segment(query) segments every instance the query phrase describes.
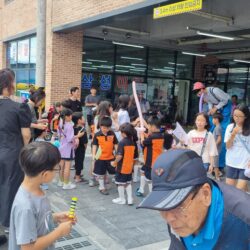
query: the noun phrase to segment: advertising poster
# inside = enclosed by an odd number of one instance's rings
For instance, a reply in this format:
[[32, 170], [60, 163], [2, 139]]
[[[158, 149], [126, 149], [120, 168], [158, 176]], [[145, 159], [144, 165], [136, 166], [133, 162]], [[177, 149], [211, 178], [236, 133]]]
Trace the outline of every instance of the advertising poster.
[[19, 41], [18, 44], [18, 63], [23, 64], [28, 64], [29, 62], [29, 40], [27, 39], [25, 40]]

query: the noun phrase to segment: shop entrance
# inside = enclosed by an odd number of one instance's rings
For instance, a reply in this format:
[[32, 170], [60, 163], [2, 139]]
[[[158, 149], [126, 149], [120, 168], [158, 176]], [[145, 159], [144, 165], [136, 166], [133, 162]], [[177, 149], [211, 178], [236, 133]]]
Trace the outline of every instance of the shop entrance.
[[183, 123], [187, 123], [188, 111], [188, 106], [190, 87], [190, 81], [188, 80], [176, 80], [175, 84], [174, 99], [175, 103], [177, 106], [175, 120], [179, 121]]

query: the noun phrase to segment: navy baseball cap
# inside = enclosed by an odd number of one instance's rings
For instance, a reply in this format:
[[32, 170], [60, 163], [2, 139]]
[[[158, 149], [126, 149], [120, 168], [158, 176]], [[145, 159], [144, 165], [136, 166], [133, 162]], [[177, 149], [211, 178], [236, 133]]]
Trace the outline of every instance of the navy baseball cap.
[[202, 158], [198, 154], [191, 150], [183, 149], [172, 149], [168, 151], [163, 153], [159, 156], [155, 162], [151, 172], [153, 188], [151, 193], [139, 204], [137, 208], [143, 208], [159, 210], [166, 211], [174, 208], [181, 204], [187, 197], [194, 188], [195, 186], [210, 182], [205, 169], [203, 166]]

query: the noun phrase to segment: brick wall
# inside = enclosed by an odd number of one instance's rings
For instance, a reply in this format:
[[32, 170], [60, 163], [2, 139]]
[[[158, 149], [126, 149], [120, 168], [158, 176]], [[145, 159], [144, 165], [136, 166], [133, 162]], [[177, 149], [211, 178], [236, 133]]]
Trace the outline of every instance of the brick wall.
[[7, 4], [2, 3], [2, 17], [0, 21], [2, 25], [2, 30], [3, 38], [7, 38], [14, 35], [33, 29], [36, 27], [36, 4], [37, 0], [15, 0]]
[[195, 64], [195, 68], [194, 79], [197, 80], [204, 80], [204, 76], [205, 74], [204, 69], [204, 65], [209, 64], [209, 65], [218, 64], [218, 58], [217, 58], [214, 56], [208, 56], [206, 57], [196, 57]]
[[53, 0], [53, 26], [56, 26], [67, 23], [82, 19], [93, 16], [113, 10], [117, 9], [141, 2], [144, 0], [72, 0]]
[[[80, 87], [81, 81], [81, 71], [83, 36], [83, 32], [77, 32], [64, 34], [60, 33], [55, 34], [51, 32], [53, 27], [85, 18], [140, 2], [144, 0], [72, 0], [47, 0], [46, 49], [46, 107], [48, 108], [50, 104], [56, 101], [61, 101], [69, 96], [68, 92], [70, 87], [75, 86]], [[1, 40], [21, 33], [36, 28], [36, 0], [16, 0], [5, 5], [4, 0], [0, 0], [0, 6], [3, 6], [0, 10], [0, 68], [5, 67], [6, 58], [6, 46]]]
[[46, 79], [46, 108], [52, 103], [66, 99], [69, 97], [69, 89], [74, 86], [80, 87], [81, 85], [82, 56], [83, 32], [75, 32], [66, 34], [61, 33], [51, 34], [50, 41], [47, 41], [48, 47], [47, 46]]

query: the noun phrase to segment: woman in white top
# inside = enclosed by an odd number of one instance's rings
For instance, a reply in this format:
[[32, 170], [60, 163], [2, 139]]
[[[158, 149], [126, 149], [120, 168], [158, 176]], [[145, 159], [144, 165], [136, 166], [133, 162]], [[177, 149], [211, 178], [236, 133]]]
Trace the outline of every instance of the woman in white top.
[[192, 130], [188, 133], [188, 148], [194, 151], [200, 156], [202, 157], [204, 167], [207, 171], [211, 173], [213, 171], [214, 165], [214, 157], [218, 155], [216, 143], [214, 138], [211, 132], [208, 131], [209, 127], [209, 116], [204, 113], [198, 113], [196, 116], [195, 121], [196, 129]]
[[236, 108], [233, 113], [233, 117], [234, 123], [228, 125], [227, 129], [226, 129], [224, 141], [225, 141], [227, 150], [226, 155], [226, 163], [227, 167], [226, 178], [226, 183], [234, 186], [238, 188], [247, 191], [247, 185], [249, 178], [244, 175], [245, 170], [250, 164], [250, 113], [248, 107], [240, 103]]
[[[126, 123], [130, 123], [130, 119], [127, 109], [128, 111], [128, 106], [130, 99], [131, 98], [127, 95], [121, 95], [120, 97], [119, 95], [118, 103], [117, 122], [116, 126], [119, 128], [122, 124]], [[118, 130], [116, 133], [116, 135], [119, 142], [122, 139], [121, 134]]]

